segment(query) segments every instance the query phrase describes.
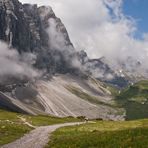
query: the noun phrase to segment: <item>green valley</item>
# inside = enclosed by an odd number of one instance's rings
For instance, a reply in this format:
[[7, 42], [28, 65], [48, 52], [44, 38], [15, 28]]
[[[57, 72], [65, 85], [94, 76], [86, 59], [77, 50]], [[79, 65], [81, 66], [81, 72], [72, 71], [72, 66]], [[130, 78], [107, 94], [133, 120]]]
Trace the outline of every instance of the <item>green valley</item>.
[[143, 80], [143, 81], [138, 82], [133, 85], [126, 88], [127, 89], [122, 90], [120, 94], [117, 95], [117, 99], [116, 99], [119, 104], [120, 105], [126, 109], [126, 119], [128, 120], [137, 119], [148, 118], [148, 82], [147, 80]]

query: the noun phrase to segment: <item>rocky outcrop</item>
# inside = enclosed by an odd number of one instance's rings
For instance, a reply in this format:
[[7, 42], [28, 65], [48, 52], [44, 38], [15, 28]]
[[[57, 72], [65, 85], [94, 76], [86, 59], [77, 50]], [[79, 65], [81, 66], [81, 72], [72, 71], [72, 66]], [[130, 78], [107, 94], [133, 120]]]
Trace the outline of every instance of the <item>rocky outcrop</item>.
[[[69, 38], [67, 31], [65, 27], [59, 18], [57, 18], [51, 8], [52, 7], [37, 7], [37, 5], [33, 5], [27, 4], [22, 5], [18, 0], [0, 0], [0, 40], [6, 41], [9, 45], [10, 49], [12, 47], [16, 48], [19, 52], [20, 54], [24, 52], [29, 52], [33, 53], [38, 56], [35, 65], [38, 68], [46, 69], [49, 72], [63, 72], [67, 71], [67, 68], [70, 62], [66, 61], [70, 59], [66, 59], [64, 53], [73, 54], [74, 50], [73, 46]], [[48, 33], [47, 29], [51, 27], [50, 26], [49, 20], [52, 19], [55, 21], [55, 28], [57, 32], [62, 34], [63, 42], [63, 46], [67, 47], [65, 48], [66, 51], [62, 52], [58, 49], [53, 49], [53, 48], [49, 42], [51, 37]], [[57, 61], [57, 58], [54, 57], [59, 57]]]
[[9, 45], [10, 47], [14, 47], [18, 49], [19, 52], [23, 52], [30, 51], [36, 47], [31, 47], [35, 44], [32, 44], [36, 41], [37, 43], [38, 38], [32, 34], [30, 27], [31, 25], [31, 19], [29, 23], [29, 19], [26, 13], [25, 12], [23, 5], [16, 0], [1, 0], [0, 9], [1, 13], [0, 14], [0, 24], [1, 28], [0, 35], [0, 39], [6, 41]]

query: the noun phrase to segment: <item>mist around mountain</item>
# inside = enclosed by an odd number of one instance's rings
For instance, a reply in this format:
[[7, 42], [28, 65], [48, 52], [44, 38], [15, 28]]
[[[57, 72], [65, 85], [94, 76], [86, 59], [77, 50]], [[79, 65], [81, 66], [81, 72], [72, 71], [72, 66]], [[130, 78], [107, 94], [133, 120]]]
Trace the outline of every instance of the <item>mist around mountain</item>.
[[141, 66], [140, 61], [135, 61], [129, 56], [128, 61], [133, 69], [130, 69], [126, 63], [121, 63], [119, 68], [112, 66], [106, 57], [95, 59], [91, 59], [83, 49], [76, 50], [72, 43], [65, 27], [61, 20], [55, 14], [50, 6], [40, 6], [28, 4], [23, 4], [16, 0], [0, 0], [0, 80], [0, 108], [7, 109], [13, 111], [35, 115], [40, 114], [48, 114], [60, 117], [71, 116], [77, 117], [78, 116], [84, 116], [88, 118], [99, 118], [107, 120], [124, 120], [126, 115], [126, 108], [118, 106], [118, 101], [115, 100], [111, 90], [116, 89], [117, 91], [140, 80], [146, 78], [134, 69]]
[[[64, 25], [59, 18], [57, 18], [53, 11], [51, 7], [42, 6], [38, 8], [37, 5], [32, 5], [26, 4], [22, 5], [20, 2], [11, 0], [12, 1], [1, 1], [0, 8], [1, 14], [0, 29], [1, 48], [5, 48], [1, 53], [6, 54], [2, 57], [6, 56], [1, 63], [2, 70], [1, 75], [5, 75], [16, 77], [38, 77], [43, 75], [47, 73], [51, 75], [55, 73], [67, 73], [69, 72], [77, 74], [84, 73], [84, 72], [90, 74], [94, 77], [104, 81], [112, 83], [117, 86], [122, 87], [126, 86], [128, 84], [128, 80], [122, 76], [124, 74], [117, 73], [109, 64], [105, 62], [101, 59], [89, 59], [87, 55], [84, 51], [80, 49], [80, 52], [76, 51], [73, 45], [70, 40], [69, 36], [66, 29]], [[5, 63], [8, 62], [9, 67], [4, 69], [3, 73], [3, 63]], [[15, 48], [12, 53], [8, 53], [10, 47], [11, 49]], [[11, 59], [7, 59], [7, 54], [12, 56]]]

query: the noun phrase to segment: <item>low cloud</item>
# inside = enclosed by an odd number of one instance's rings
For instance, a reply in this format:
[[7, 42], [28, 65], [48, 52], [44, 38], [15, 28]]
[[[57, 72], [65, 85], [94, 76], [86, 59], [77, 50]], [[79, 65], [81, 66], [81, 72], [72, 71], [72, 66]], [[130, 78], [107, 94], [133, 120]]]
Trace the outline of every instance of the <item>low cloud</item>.
[[32, 67], [32, 64], [34, 64], [36, 58], [35, 55], [27, 53], [20, 55], [17, 51], [16, 49], [9, 49], [8, 45], [5, 43], [1, 41], [0, 42], [0, 82], [6, 81], [4, 79], [10, 78], [14, 78], [23, 80], [24, 78], [31, 79], [32, 79], [38, 76], [38, 74], [37, 70]]

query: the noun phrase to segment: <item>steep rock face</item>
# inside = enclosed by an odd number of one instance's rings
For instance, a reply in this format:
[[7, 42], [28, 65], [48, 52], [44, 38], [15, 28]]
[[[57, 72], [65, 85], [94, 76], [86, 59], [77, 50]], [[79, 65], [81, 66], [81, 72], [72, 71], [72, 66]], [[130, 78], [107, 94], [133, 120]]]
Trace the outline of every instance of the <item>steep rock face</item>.
[[[16, 0], [1, 0], [0, 11], [1, 11], [0, 16], [0, 24], [1, 28], [0, 35], [0, 39], [6, 41], [9, 45], [11, 48], [12, 46], [17, 48], [19, 52], [31, 51], [33, 47], [32, 47], [34, 42], [36, 41], [37, 43], [38, 38], [32, 34], [30, 27], [31, 26], [31, 22], [29, 22], [29, 17], [24, 10], [23, 5]], [[31, 42], [34, 41], [33, 43]]]
[[[35, 65], [39, 68], [45, 68], [49, 73], [49, 71], [56, 72], [63, 72], [67, 71], [66, 67], [68, 67], [67, 63], [69, 63], [65, 57], [63, 51], [62, 52], [58, 49], [53, 49], [53, 47], [50, 43], [50, 37], [53, 37], [48, 34], [48, 28], [50, 28], [50, 24], [49, 20], [52, 19], [55, 21], [55, 31], [60, 33], [61, 35], [62, 33], [63, 44], [66, 48], [65, 52], [69, 52], [69, 55], [74, 52], [74, 49], [67, 32], [65, 27], [62, 23], [60, 19], [56, 17], [54, 13], [50, 7], [37, 7], [37, 5], [33, 5], [27, 4], [22, 5], [21, 3], [16, 0], [0, 0], [0, 40], [6, 41], [9, 45], [9, 47], [13, 47], [17, 49], [20, 53], [27, 52], [31, 52], [37, 55], [37, 60]], [[58, 62], [55, 57], [56, 56], [58, 56]], [[53, 65], [50, 69], [49, 65]], [[65, 67], [65, 69], [63, 68], [61, 67]]]
[[37, 68], [42, 69], [50, 74], [61, 73], [74, 73], [78, 75], [82, 74], [82, 70], [98, 79], [118, 86], [123, 87], [129, 83], [122, 77], [115, 74], [113, 70], [105, 63], [100, 59], [89, 59], [86, 53], [82, 51], [77, 54], [69, 38], [67, 31], [65, 27], [59, 18], [57, 18], [53, 11], [51, 7], [44, 7], [46, 6], [38, 7], [35, 5], [26, 4], [22, 5], [18, 0], [0, 0], [0, 40], [6, 41], [9, 45], [9, 47], [15, 47], [19, 52], [21, 54], [25, 52], [31, 52], [37, 56], [36, 61], [34, 65]]
[[[37, 5], [33, 5], [27, 4], [23, 5], [16, 0], [0, 0], [0, 40], [7, 42], [9, 45], [10, 51], [12, 47], [17, 49], [20, 55], [26, 53], [33, 53], [37, 57], [33, 66], [38, 69], [46, 72], [38, 80], [28, 81], [11, 78], [11, 83], [4, 84], [0, 84], [0, 107], [15, 111], [32, 114], [49, 114], [62, 117], [67, 116], [85, 116], [89, 118], [97, 118], [117, 120], [124, 120], [124, 114], [121, 115], [121, 109], [114, 107], [113, 101], [110, 92], [99, 82], [89, 78], [89, 76], [86, 78], [82, 71], [88, 72], [88, 76], [90, 71], [87, 71], [88, 67], [86, 63], [94, 63], [94, 60], [89, 60], [86, 54], [85, 59], [76, 52], [70, 40], [66, 29], [60, 19], [56, 17], [51, 7], [37, 7]], [[63, 74], [71, 73], [74, 75], [66, 75], [50, 77], [50, 73], [52, 76], [57, 73]], [[98, 63], [97, 66], [91, 67], [95, 69], [104, 63]]]

